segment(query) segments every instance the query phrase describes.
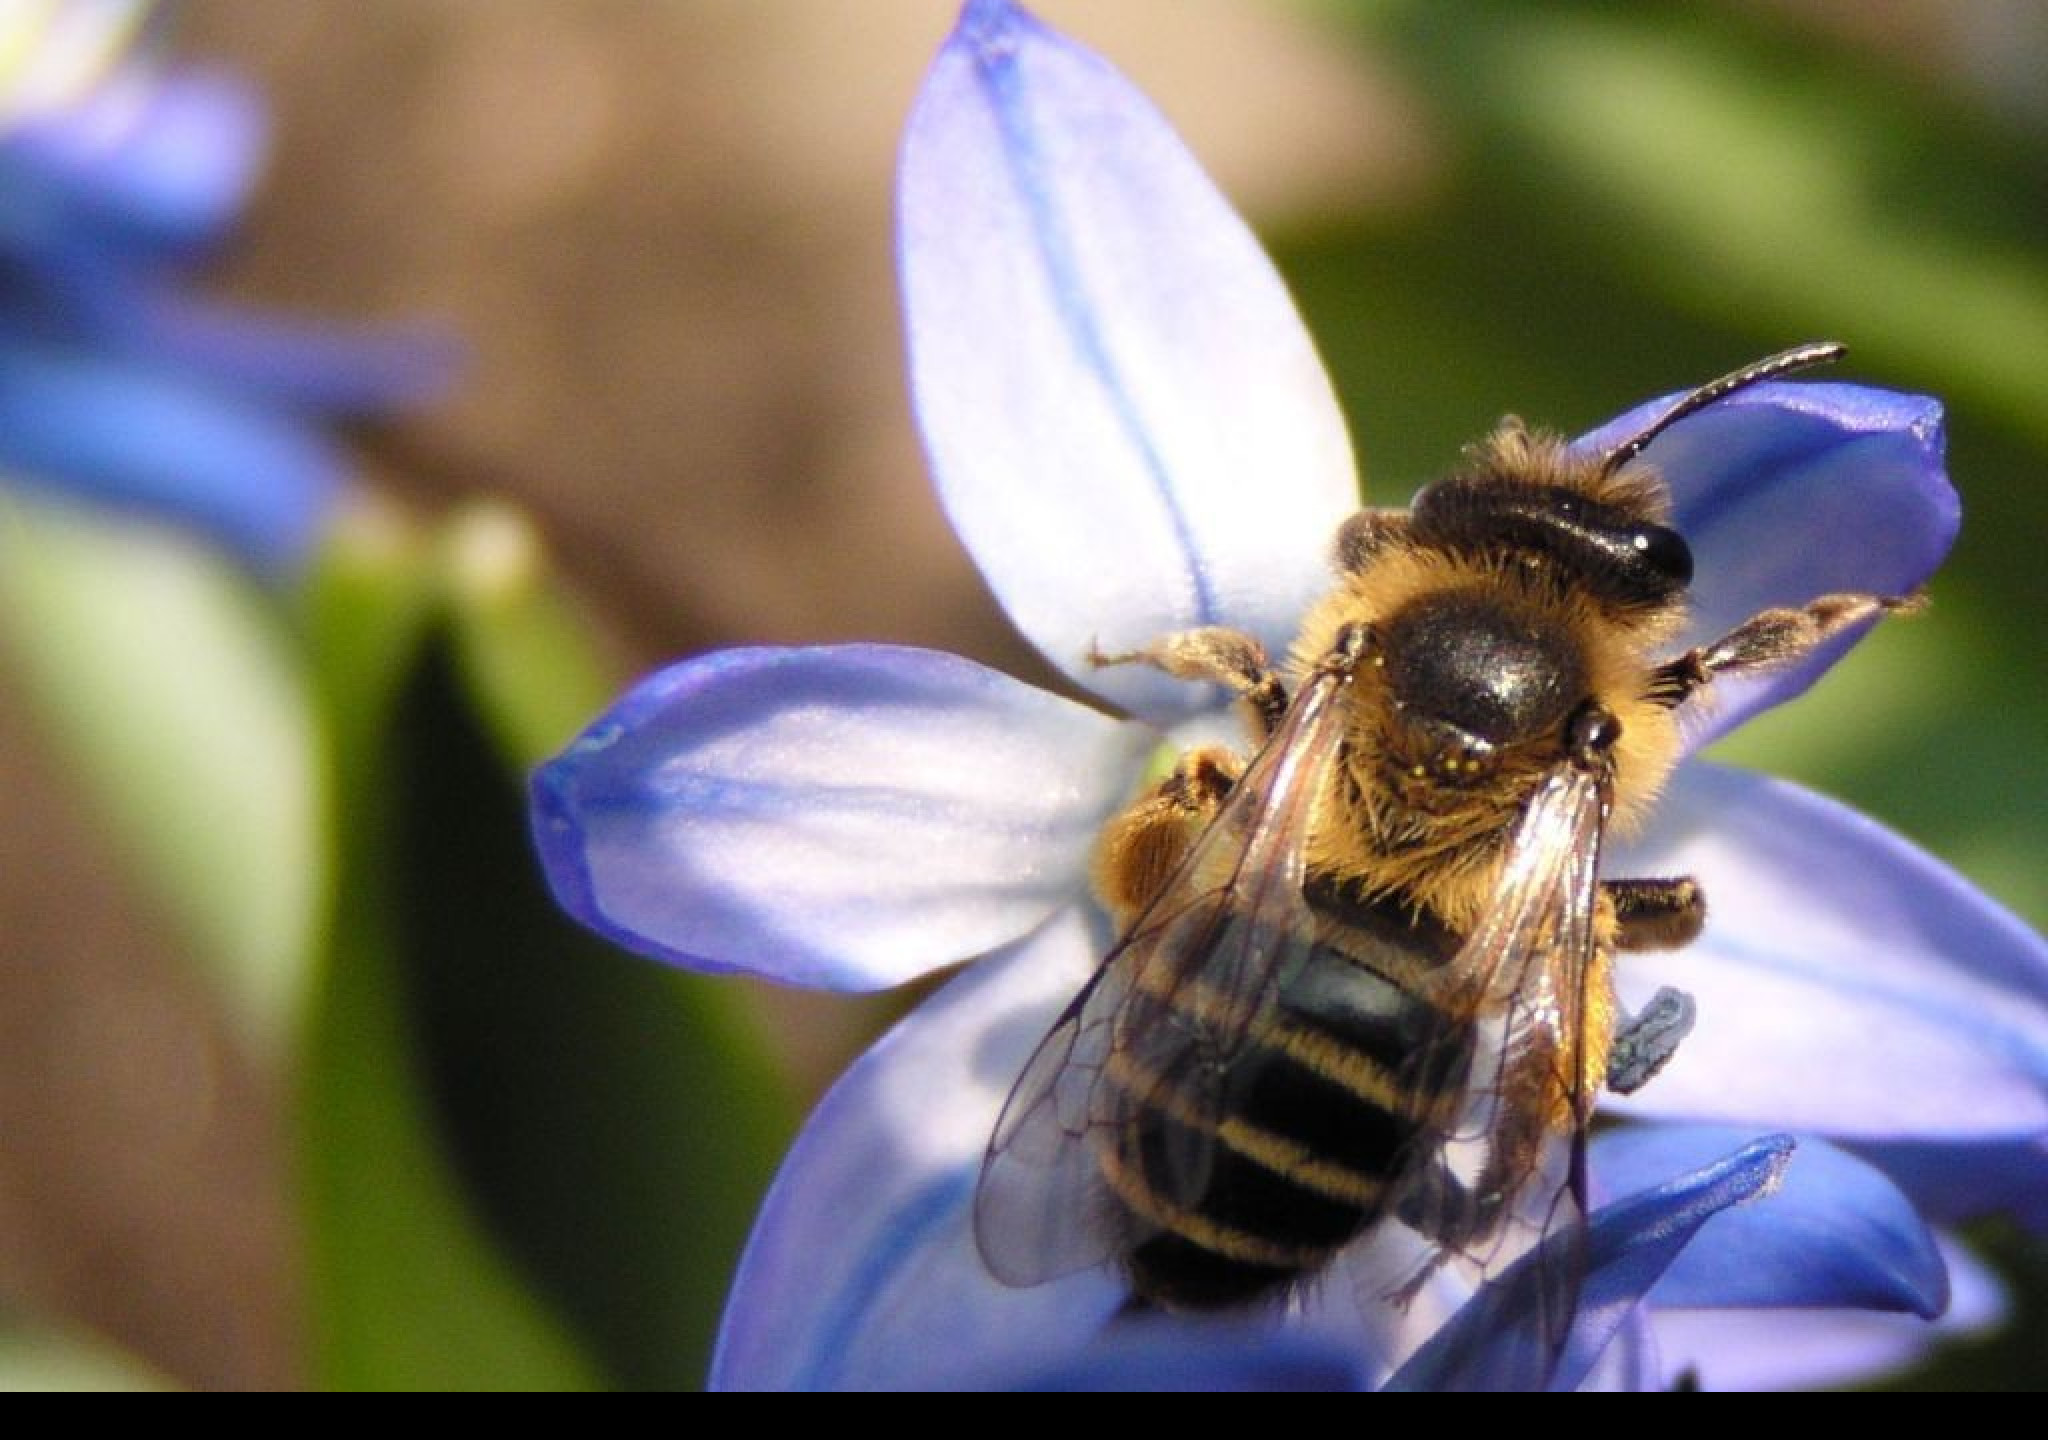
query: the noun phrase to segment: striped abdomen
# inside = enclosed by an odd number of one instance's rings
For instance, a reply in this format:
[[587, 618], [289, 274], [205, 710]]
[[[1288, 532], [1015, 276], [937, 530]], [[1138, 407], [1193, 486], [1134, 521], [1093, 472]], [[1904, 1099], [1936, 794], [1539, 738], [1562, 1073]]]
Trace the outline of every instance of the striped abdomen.
[[[1107, 1073], [1124, 1101], [1123, 1124], [1102, 1152], [1107, 1178], [1134, 1224], [1126, 1261], [1138, 1296], [1172, 1308], [1215, 1308], [1254, 1299], [1320, 1267], [1382, 1214], [1413, 1166], [1426, 1159], [1462, 1092], [1472, 1044], [1470, 1026], [1450, 1021], [1387, 977], [1427, 969], [1455, 950], [1455, 940], [1439, 930], [1344, 907], [1344, 919], [1290, 968], [1275, 1011], [1221, 1066], [1203, 1061], [1201, 1047], [1160, 1047], [1154, 1054], [1173, 1057], [1173, 1073], [1158, 1074], [1143, 1044], [1118, 1050]], [[1142, 1000], [1143, 1024], [1184, 1027], [1202, 1002], [1198, 986], [1186, 985]]]

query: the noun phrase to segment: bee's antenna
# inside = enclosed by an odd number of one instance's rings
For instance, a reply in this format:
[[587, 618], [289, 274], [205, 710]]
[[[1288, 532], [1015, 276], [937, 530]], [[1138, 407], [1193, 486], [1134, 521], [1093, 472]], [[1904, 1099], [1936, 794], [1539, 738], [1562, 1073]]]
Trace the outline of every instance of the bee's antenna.
[[1676, 422], [1754, 384], [1838, 360], [1846, 353], [1846, 346], [1838, 342], [1813, 342], [1769, 356], [1693, 390], [1651, 423], [1608, 453], [1602, 462], [1599, 474], [1605, 478], [1636, 457], [1651, 441]]

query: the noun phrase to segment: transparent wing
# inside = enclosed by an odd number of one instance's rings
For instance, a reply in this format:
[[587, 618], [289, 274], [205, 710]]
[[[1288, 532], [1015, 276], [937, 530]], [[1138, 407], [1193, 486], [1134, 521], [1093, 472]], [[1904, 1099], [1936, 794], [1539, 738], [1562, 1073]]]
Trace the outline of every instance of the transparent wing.
[[1523, 1326], [1505, 1364], [1488, 1366], [1491, 1378], [1509, 1389], [1545, 1389], [1575, 1318], [1584, 1263], [1586, 1200], [1585, 1145], [1597, 1078], [1588, 1079], [1588, 994], [1597, 961], [1597, 871], [1611, 795], [1606, 776], [1566, 765], [1546, 777], [1528, 805], [1509, 846], [1494, 899], [1446, 972], [1447, 1006], [1475, 1016], [1476, 1036], [1468, 1096], [1441, 1158], [1450, 1183], [1436, 1178], [1434, 1208], [1421, 1222], [1485, 1277], [1497, 1276], [1521, 1256], [1536, 1250], [1534, 1322]]
[[1094, 1265], [1125, 1252], [1152, 1232], [1117, 1195], [1118, 1139], [1129, 1117], [1149, 1105], [1175, 1116], [1178, 1150], [1164, 1168], [1175, 1177], [1165, 1203], [1192, 1203], [1205, 1186], [1220, 1077], [1274, 1001], [1282, 971], [1313, 945], [1313, 917], [1303, 893], [1306, 848], [1317, 782], [1334, 760], [1343, 732], [1343, 708], [1335, 702], [1349, 671], [1323, 668], [1308, 677], [1276, 733], [1248, 768], [1181, 865], [1038, 1047], [1006, 1104], [985, 1157], [975, 1203], [976, 1241], [992, 1273], [1009, 1285], [1030, 1285]]

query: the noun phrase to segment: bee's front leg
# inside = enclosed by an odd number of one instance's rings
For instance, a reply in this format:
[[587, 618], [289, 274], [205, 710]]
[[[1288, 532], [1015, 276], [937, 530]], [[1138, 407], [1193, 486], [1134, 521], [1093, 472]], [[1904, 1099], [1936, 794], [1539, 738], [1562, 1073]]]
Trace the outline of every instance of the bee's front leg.
[[[1603, 895], [1612, 908], [1615, 923], [1613, 945], [1620, 951], [1674, 949], [1688, 944], [1700, 934], [1706, 918], [1706, 900], [1697, 880], [1689, 877], [1649, 879], [1619, 879], [1602, 882]], [[1667, 1064], [1693, 1026], [1696, 1010], [1689, 994], [1664, 986], [1638, 1015], [1621, 1021], [1607, 1050], [1604, 1080], [1608, 1092], [1630, 1095], [1648, 1083]]]
[[1890, 614], [1911, 613], [1925, 604], [1922, 595], [1884, 596], [1859, 593], [1836, 593], [1819, 597], [1801, 608], [1767, 608], [1713, 643], [1696, 648], [1654, 669], [1648, 694], [1650, 701], [1674, 709], [1717, 677], [1773, 668], [1796, 660], [1855, 625]]
[[1108, 824], [1097, 841], [1093, 858], [1093, 877], [1095, 892], [1125, 930], [1164, 888], [1243, 772], [1241, 760], [1223, 747], [1206, 747], [1182, 753], [1171, 774]]
[[1090, 653], [1088, 662], [1097, 667], [1137, 663], [1150, 665], [1180, 680], [1222, 684], [1248, 705], [1264, 737], [1269, 739], [1285, 714], [1289, 701], [1284, 683], [1272, 667], [1262, 643], [1245, 632], [1225, 627], [1206, 627], [1169, 634], [1143, 650], [1116, 654]]

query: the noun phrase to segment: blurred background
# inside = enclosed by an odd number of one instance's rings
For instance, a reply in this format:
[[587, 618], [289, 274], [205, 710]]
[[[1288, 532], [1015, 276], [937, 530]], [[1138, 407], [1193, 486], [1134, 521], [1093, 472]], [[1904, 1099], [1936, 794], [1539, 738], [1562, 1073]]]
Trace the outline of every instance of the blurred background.
[[[806, 1103], [904, 1002], [780, 995], [659, 973], [556, 920], [527, 857], [519, 776], [637, 671], [719, 643], [884, 639], [960, 651], [1031, 679], [1046, 673], [989, 599], [936, 509], [908, 416], [890, 244], [893, 150], [921, 72], [952, 22], [951, 0], [191, 0], [172, 9], [165, 53], [253, 81], [272, 122], [267, 168], [236, 236], [204, 274], [205, 293], [310, 318], [445, 326], [468, 357], [455, 388], [413, 419], [350, 432], [360, 483], [304, 579], [258, 582], [188, 539], [25, 501], [8, 502], [0, 591], [0, 1359], [18, 1384], [149, 1382], [199, 1386], [694, 1384], [745, 1221]], [[2048, 923], [2048, 665], [2034, 628], [2048, 611], [2048, 9], [2033, 0], [1756, 0], [1714, 5], [1048, 0], [1041, 12], [1107, 54], [1158, 102], [1273, 248], [1337, 377], [1375, 500], [1397, 502], [1508, 409], [1568, 432], [1798, 340], [1846, 340], [1848, 377], [1944, 397], [1965, 531], [1927, 618], [1885, 627], [1816, 693], [1741, 733], [1725, 755], [1843, 796], [1950, 861], [2037, 927]], [[2040, 1382], [2039, 1256], [1996, 1226], [1978, 1236], [2021, 1283], [2018, 1326], [1945, 1357], [1922, 1384]]]

